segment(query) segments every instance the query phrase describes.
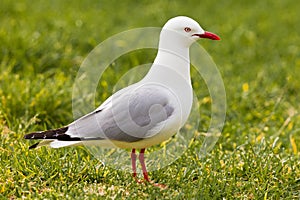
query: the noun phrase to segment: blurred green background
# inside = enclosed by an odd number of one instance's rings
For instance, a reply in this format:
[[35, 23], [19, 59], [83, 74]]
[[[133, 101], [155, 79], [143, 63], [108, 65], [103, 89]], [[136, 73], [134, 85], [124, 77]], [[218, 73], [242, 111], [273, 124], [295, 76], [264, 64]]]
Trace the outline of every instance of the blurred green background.
[[[1, 0], [0, 13], [0, 125], [1, 141], [0, 197], [4, 198], [95, 198], [99, 197], [132, 198], [194, 198], [257, 199], [300, 198], [300, 172], [299, 168], [300, 144], [299, 102], [300, 78], [300, 35], [300, 4], [293, 0], [240, 1], [236, 0], [220, 1], [213, 0], [207, 1], [73, 1], [17, 1]], [[213, 58], [222, 75], [227, 95], [227, 115], [223, 133], [214, 150], [203, 160], [197, 157], [196, 150], [202, 145], [197, 139], [201, 133], [195, 136], [195, 141], [185, 155], [170, 166], [150, 174], [157, 181], [169, 185], [169, 189], [162, 191], [151, 186], [137, 185], [129, 175], [103, 166], [82, 148], [56, 150], [44, 148], [28, 152], [29, 142], [22, 139], [26, 132], [55, 128], [69, 123], [73, 120], [72, 109], [72, 86], [81, 63], [91, 50], [104, 40], [117, 33], [138, 27], [162, 27], [167, 20], [177, 15], [186, 15], [198, 21], [204, 29], [219, 34], [222, 39], [219, 43], [201, 39], [201, 44]], [[105, 82], [100, 83], [97, 101], [102, 102], [111, 94], [112, 88], [120, 76], [133, 66], [153, 61], [156, 51], [149, 51], [146, 53], [134, 52], [116, 62], [104, 76]], [[210, 119], [210, 106], [209, 95], [205, 87], [196, 83], [203, 80], [192, 80], [199, 99], [203, 126], [198, 131], [204, 131]]]

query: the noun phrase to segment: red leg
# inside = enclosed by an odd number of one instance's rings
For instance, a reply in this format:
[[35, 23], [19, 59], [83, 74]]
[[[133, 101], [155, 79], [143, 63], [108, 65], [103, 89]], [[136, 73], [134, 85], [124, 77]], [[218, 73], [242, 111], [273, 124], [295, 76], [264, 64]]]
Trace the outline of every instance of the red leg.
[[141, 149], [139, 156], [139, 160], [141, 164], [143, 174], [144, 178], [144, 180], [147, 180], [145, 181], [150, 182], [150, 180], [148, 176], [148, 174], [145, 163], [144, 159], [144, 155], [145, 149]]
[[132, 149], [131, 158], [132, 164], [133, 176], [135, 179], [137, 175], [136, 170], [136, 157], [137, 157], [135, 153], [135, 149]]
[[[148, 178], [148, 174], [145, 163], [144, 156], [145, 149], [141, 149], [139, 156], [139, 160], [141, 164], [143, 174], [144, 178], [144, 181], [149, 182], [155, 186], [160, 187], [161, 189], [165, 189], [168, 188], [164, 185], [163, 184], [151, 183], [149, 177]], [[131, 157], [132, 163], [133, 177], [136, 179], [137, 183], [142, 183], [143, 181], [139, 181], [137, 178], [136, 165], [136, 158], [137, 156], [135, 152], [135, 149], [132, 149]]]

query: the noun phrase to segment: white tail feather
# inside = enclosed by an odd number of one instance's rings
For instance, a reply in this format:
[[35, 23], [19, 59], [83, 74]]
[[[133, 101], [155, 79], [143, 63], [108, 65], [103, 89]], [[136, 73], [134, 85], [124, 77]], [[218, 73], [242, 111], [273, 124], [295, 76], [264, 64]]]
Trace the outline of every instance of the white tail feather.
[[51, 148], [58, 148], [70, 146], [75, 146], [82, 145], [82, 142], [80, 141], [61, 141], [55, 140], [51, 142], [50, 145]]

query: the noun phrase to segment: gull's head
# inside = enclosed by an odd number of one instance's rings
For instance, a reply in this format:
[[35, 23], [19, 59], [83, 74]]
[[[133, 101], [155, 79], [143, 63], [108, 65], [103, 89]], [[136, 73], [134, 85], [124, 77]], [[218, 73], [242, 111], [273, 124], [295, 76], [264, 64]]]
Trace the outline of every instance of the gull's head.
[[194, 42], [201, 38], [205, 38], [213, 40], [220, 40], [220, 37], [215, 34], [212, 33], [207, 31], [204, 31], [200, 25], [194, 20], [188, 17], [183, 16], [179, 16], [171, 19], [163, 26], [161, 34], [161, 40], [169, 40], [171, 39], [173, 43], [177, 43], [186, 47], [188, 47]]

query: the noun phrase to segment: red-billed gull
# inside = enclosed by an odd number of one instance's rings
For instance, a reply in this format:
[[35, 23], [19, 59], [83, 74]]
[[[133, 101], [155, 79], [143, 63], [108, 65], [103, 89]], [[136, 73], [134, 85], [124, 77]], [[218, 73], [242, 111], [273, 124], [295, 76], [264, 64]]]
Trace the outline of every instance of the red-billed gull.
[[67, 126], [58, 129], [32, 133], [25, 135], [25, 139], [43, 139], [40, 143], [34, 144], [29, 148], [35, 148], [39, 146], [49, 145], [53, 148], [81, 145], [96, 145], [106, 147], [117, 147], [121, 148], [132, 149], [131, 157], [132, 161], [133, 176], [137, 177], [136, 168], [136, 149], [140, 149], [139, 159], [141, 164], [144, 178], [145, 181], [150, 182], [144, 160], [144, 154], [145, 148], [158, 144], [168, 139], [176, 133], [184, 124], [187, 120], [191, 110], [193, 94], [190, 76], [189, 46], [200, 38], [206, 38], [214, 40], [220, 40], [219, 36], [203, 30], [197, 22], [190, 18], [184, 16], [180, 16], [171, 19], [165, 24], [161, 31], [160, 36], [158, 52], [156, 57], [149, 71], [141, 81], [122, 89], [115, 93], [104, 102], [94, 111], [76, 120]]

